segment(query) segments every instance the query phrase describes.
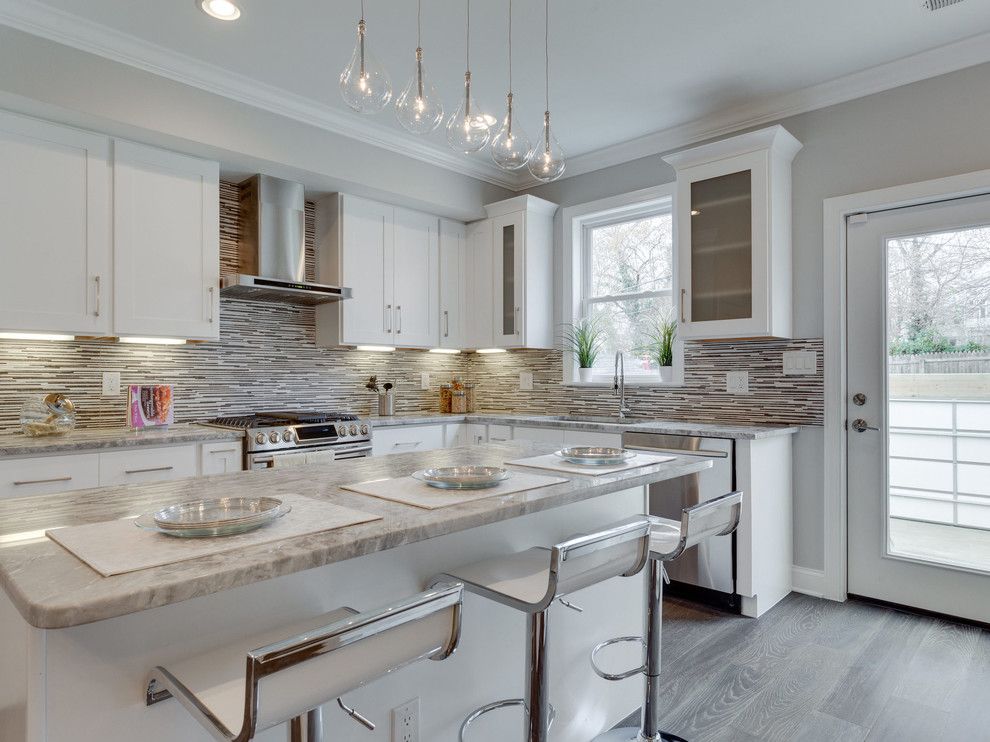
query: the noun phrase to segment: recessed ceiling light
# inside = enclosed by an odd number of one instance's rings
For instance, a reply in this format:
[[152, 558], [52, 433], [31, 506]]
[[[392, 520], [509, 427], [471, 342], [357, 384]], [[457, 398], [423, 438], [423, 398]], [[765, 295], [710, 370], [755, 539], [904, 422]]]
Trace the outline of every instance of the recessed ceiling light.
[[235, 3], [230, 0], [195, 0], [195, 4], [204, 12], [215, 19], [226, 21], [233, 21], [238, 19], [241, 14], [241, 10]]

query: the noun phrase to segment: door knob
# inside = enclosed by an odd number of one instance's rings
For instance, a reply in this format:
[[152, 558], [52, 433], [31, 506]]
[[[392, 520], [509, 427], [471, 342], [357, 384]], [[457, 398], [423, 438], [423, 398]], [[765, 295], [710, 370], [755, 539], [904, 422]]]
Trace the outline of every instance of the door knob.
[[851, 422], [851, 427], [858, 432], [863, 432], [867, 430], [879, 431], [878, 427], [869, 426], [866, 420], [859, 418]]
[[867, 399], [865, 394], [861, 393], [856, 393], [853, 397], [853, 403], [858, 406], [862, 406], [866, 404]]

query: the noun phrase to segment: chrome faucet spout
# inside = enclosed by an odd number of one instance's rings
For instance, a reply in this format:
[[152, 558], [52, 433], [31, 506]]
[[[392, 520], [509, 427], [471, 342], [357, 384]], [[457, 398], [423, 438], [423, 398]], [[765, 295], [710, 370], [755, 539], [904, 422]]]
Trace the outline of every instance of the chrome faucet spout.
[[631, 412], [631, 409], [627, 407], [625, 397], [624, 362], [624, 358], [621, 351], [617, 351], [615, 357], [614, 380], [613, 389], [619, 398], [619, 404], [618, 417], [623, 420], [627, 413]]

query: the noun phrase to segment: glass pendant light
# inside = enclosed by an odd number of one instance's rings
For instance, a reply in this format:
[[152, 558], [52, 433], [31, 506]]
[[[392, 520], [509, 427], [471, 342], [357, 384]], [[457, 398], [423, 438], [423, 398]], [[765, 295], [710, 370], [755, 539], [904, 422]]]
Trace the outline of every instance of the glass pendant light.
[[551, 129], [549, 97], [549, 0], [545, 0], [546, 25], [545, 30], [545, 73], [546, 107], [541, 136], [528, 162], [528, 168], [533, 177], [544, 182], [551, 182], [561, 177], [565, 168], [564, 153]]
[[366, 47], [366, 24], [364, 18], [364, 0], [361, 1], [361, 18], [358, 25], [358, 39], [349, 63], [341, 73], [339, 82], [341, 94], [346, 104], [359, 113], [372, 114], [382, 111], [388, 104], [392, 96], [392, 87], [386, 71]]
[[449, 118], [446, 127], [447, 142], [453, 149], [468, 153], [477, 152], [485, 146], [491, 137], [491, 128], [495, 121], [494, 118], [481, 112], [472, 96], [471, 89], [470, 54], [470, 0], [467, 0], [467, 31], [466, 56], [467, 62], [465, 76], [464, 95], [458, 108]]
[[416, 64], [414, 74], [396, 101], [396, 115], [401, 125], [411, 133], [420, 134], [428, 133], [436, 129], [443, 119], [443, 106], [436, 88], [426, 76], [423, 64], [423, 51], [421, 45], [421, 8], [422, 0], [419, 0], [417, 15], [417, 35]]
[[492, 158], [497, 166], [505, 170], [511, 171], [520, 169], [526, 165], [532, 151], [531, 143], [525, 132], [514, 122], [513, 105], [512, 78], [512, 0], [509, 0], [508, 52], [509, 56], [509, 89], [507, 95], [507, 105], [506, 114], [501, 128], [497, 135], [492, 139], [491, 151]]

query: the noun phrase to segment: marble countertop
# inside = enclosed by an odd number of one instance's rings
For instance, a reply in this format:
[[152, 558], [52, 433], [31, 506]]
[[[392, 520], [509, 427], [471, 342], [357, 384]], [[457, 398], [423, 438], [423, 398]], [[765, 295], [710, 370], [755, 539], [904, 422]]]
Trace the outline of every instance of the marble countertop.
[[187, 443], [232, 441], [242, 439], [243, 431], [227, 430], [194, 424], [173, 424], [167, 428], [136, 431], [127, 428], [111, 429], [82, 429], [63, 435], [32, 437], [18, 433], [0, 434], [0, 458], [19, 458], [145, 446], [165, 446]]
[[531, 415], [508, 413], [443, 414], [439, 413], [405, 413], [393, 416], [369, 418], [374, 427], [389, 427], [443, 423], [469, 422], [483, 424], [499, 424], [571, 429], [613, 433], [627, 431], [746, 440], [752, 440], [797, 433], [799, 428], [792, 426], [756, 425], [743, 425], [630, 417], [622, 420], [612, 417], [569, 415]]
[[[573, 478], [563, 483], [510, 495], [497, 496], [435, 510], [426, 510], [341, 490], [338, 485], [385, 477], [402, 477], [424, 467], [468, 464], [501, 465], [504, 461], [553, 452], [554, 446], [524, 441], [348, 460], [290, 469], [254, 471], [142, 485], [102, 488], [0, 501], [0, 584], [26, 621], [38, 628], [63, 628], [121, 616], [392, 548], [704, 470], [712, 465], [709, 459], [688, 457], [614, 474]], [[43, 534], [45, 529], [118, 519], [152, 510], [167, 504], [206, 497], [272, 495], [293, 493], [334, 503], [383, 516], [381, 520], [107, 578], [100, 575]]]

